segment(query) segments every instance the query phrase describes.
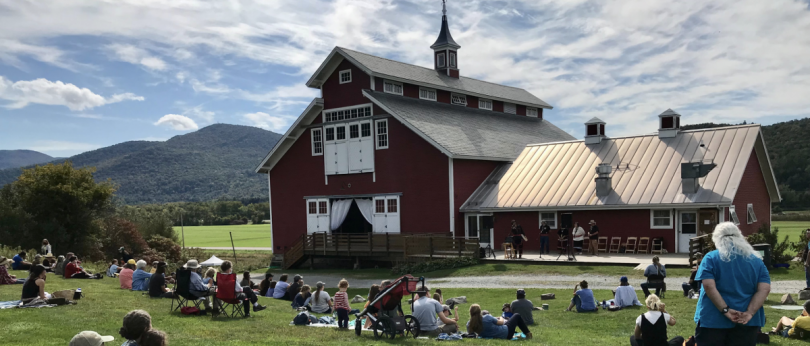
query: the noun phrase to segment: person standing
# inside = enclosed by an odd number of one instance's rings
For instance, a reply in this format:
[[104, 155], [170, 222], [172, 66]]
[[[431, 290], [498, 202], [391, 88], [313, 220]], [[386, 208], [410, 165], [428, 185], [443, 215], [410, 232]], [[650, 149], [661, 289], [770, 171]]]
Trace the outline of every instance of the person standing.
[[807, 255], [810, 253], [810, 228], [805, 230], [805, 238], [807, 241], [804, 252], [803, 251], [806, 282], [806, 286], [805, 290], [810, 290], [810, 256]]
[[573, 228], [572, 234], [573, 238], [573, 246], [577, 253], [581, 256], [584, 243], [585, 232], [583, 228], [579, 226], [578, 222], [575, 222]]
[[42, 244], [40, 251], [40, 254], [44, 256], [52, 253], [51, 249], [52, 249], [47, 239], [43, 239]]
[[525, 237], [525, 233], [522, 227], [514, 220], [512, 220], [511, 225], [512, 243], [513, 247], [518, 254], [518, 258], [522, 258], [523, 248], [523, 242]]
[[590, 243], [589, 248], [589, 254], [594, 254], [592, 255], [598, 256], [598, 245], [599, 229], [594, 220], [590, 220], [589, 225], [590, 225], [589, 236]]
[[698, 270], [695, 280], [701, 280], [703, 285], [697, 305], [694, 320], [696, 324], [695, 338], [698, 345], [716, 345], [755, 346], [757, 339], [757, 334], [765, 324], [765, 314], [762, 306], [770, 291], [770, 279], [769, 274], [758, 252], [748, 243], [734, 223], [724, 222], [717, 225], [711, 237], [717, 249], [706, 254]]
[[540, 227], [540, 254], [549, 254], [549, 240], [550, 228], [544, 220]]

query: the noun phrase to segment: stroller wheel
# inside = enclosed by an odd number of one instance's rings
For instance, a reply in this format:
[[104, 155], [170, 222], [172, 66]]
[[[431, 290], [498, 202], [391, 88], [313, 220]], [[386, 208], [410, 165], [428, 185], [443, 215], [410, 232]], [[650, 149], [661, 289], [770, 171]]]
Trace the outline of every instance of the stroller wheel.
[[357, 318], [355, 322], [355, 332], [357, 336], [360, 336], [362, 331], [363, 323], [362, 324], [362, 319], [358, 318]]
[[404, 315], [405, 323], [405, 328], [404, 335], [406, 338], [410, 336], [416, 339], [419, 335], [420, 327], [419, 322], [414, 316], [410, 315]]
[[373, 323], [372, 327], [374, 332], [375, 339], [393, 339], [396, 335], [393, 325], [390, 320], [386, 319], [379, 319]]

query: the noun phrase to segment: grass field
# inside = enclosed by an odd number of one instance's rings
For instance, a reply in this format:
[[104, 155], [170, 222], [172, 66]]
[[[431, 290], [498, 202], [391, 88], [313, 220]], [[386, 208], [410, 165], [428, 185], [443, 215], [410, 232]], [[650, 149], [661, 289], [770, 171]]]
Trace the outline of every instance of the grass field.
[[789, 235], [789, 241], [794, 242], [799, 241], [801, 233], [806, 229], [810, 228], [810, 221], [774, 221], [772, 227], [773, 228], [779, 228], [779, 234], [782, 239], [785, 235]]
[[[270, 235], [270, 225], [266, 224], [260, 224], [258, 225], [236, 225], [214, 226], [184, 226], [185, 247], [231, 247], [229, 231], [233, 234], [234, 247], [272, 247], [272, 243]], [[173, 227], [180, 238], [181, 233], [181, 227]]]
[[[219, 318], [212, 323], [210, 317], [183, 316], [179, 312], [169, 313], [170, 299], [151, 299], [138, 293], [120, 290], [116, 279], [92, 280], [66, 280], [50, 274], [47, 280], [46, 291], [81, 288], [85, 296], [77, 305], [42, 309], [0, 310], [0, 339], [5, 346], [29, 346], [34, 339], [36, 345], [66, 345], [72, 336], [83, 330], [93, 330], [105, 335], [114, 335], [117, 339], [109, 345], [120, 345], [123, 341], [117, 333], [124, 315], [132, 309], [144, 309], [152, 315], [154, 328], [165, 331], [169, 336], [171, 345], [289, 345], [354, 345], [415, 344], [436, 343], [432, 341], [397, 338], [394, 342], [375, 341], [369, 333], [357, 338], [352, 331], [288, 326], [295, 313], [289, 308], [289, 302], [261, 298], [259, 303], [269, 305], [267, 310], [256, 313], [248, 320]], [[551, 310], [534, 312], [536, 324], [532, 329], [534, 339], [521, 344], [554, 345], [626, 345], [636, 317], [644, 311], [639, 309], [627, 309], [616, 312], [601, 311], [595, 315], [563, 312], [569, 301], [571, 290], [528, 290], [528, 297], [536, 304], [548, 303]], [[477, 303], [494, 313], [499, 311], [502, 304], [513, 300], [514, 289], [443, 289], [446, 298], [465, 295], [470, 303]], [[695, 326], [693, 317], [696, 300], [687, 300], [674, 291], [664, 300], [668, 310], [678, 321], [677, 325], [669, 328], [668, 335], [693, 336]], [[19, 299], [21, 285], [0, 287], [0, 301]], [[785, 312], [766, 307], [767, 329], [773, 326]], [[465, 339], [459, 343], [480, 345], [497, 344], [509, 345], [508, 341], [478, 340]], [[774, 337], [771, 342], [776, 345], [804, 345], [805, 342]], [[466, 323], [470, 304], [462, 304], [459, 310], [461, 325]], [[607, 290], [596, 290], [595, 295], [598, 300], [609, 299], [612, 294]], [[540, 302], [539, 295], [543, 293], [555, 293], [558, 299]], [[367, 294], [367, 289], [353, 288], [349, 290], [350, 296]], [[766, 305], [776, 304], [780, 296], [772, 294]], [[794, 317], [798, 314], [790, 310], [787, 315]], [[328, 288], [328, 293], [335, 293], [335, 288]], [[361, 308], [361, 304], [354, 304], [353, 308]], [[11, 274], [24, 275], [18, 271]]]

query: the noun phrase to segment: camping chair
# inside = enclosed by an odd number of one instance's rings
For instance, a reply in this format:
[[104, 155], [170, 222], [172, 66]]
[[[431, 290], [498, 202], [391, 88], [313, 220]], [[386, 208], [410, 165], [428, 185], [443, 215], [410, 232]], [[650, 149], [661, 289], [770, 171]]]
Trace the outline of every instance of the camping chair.
[[602, 236], [598, 237], [597, 250], [597, 252], [607, 252], [608, 242], [608, 237], [600, 237]]
[[612, 237], [610, 241], [610, 247], [608, 252], [611, 253], [619, 253], [619, 252], [621, 245], [621, 237]]
[[[200, 305], [204, 300], [206, 298], [198, 298], [190, 293], [190, 285], [191, 271], [186, 269], [178, 269], [176, 272], [176, 279], [174, 287], [174, 294], [172, 298], [172, 303], [170, 312], [176, 311], [183, 307], [189, 306], [188, 302], [191, 302], [198, 309], [200, 309]], [[177, 305], [175, 308], [175, 301], [177, 301]]]
[[663, 254], [663, 239], [661, 238], [654, 238], [652, 241], [652, 248], [650, 252], [650, 253], [654, 253]]
[[637, 253], [642, 253], [647, 254], [649, 251], [649, 242], [650, 238], [648, 237], [642, 237], [640, 238], [639, 239], [639, 243], [637, 249]]
[[637, 241], [638, 237], [628, 237], [625, 244], [625, 253], [630, 253], [634, 254], [636, 251]]
[[656, 274], [649, 275], [647, 278], [647, 285], [648, 289], [660, 289], [660, 297], [663, 299], [666, 291], [666, 284], [664, 280], [666, 278], [662, 275], [660, 275], [660, 269], [659, 272]]
[[[237, 294], [235, 288], [237, 277], [238, 276], [234, 273], [229, 274], [219, 273], [217, 275], [217, 286], [214, 307], [219, 313], [232, 318], [237, 316], [246, 317], [243, 311], [244, 301], [249, 298], [237, 298]], [[216, 313], [212, 314], [212, 319], [218, 314]]]

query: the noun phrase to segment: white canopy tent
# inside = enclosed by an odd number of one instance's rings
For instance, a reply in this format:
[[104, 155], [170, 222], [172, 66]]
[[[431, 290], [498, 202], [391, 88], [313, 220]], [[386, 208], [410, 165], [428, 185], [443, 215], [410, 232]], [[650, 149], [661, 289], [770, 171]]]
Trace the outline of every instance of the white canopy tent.
[[214, 266], [220, 266], [224, 261], [215, 256], [212, 256], [212, 257], [205, 261], [199, 264], [202, 266], [209, 266], [207, 267]]

